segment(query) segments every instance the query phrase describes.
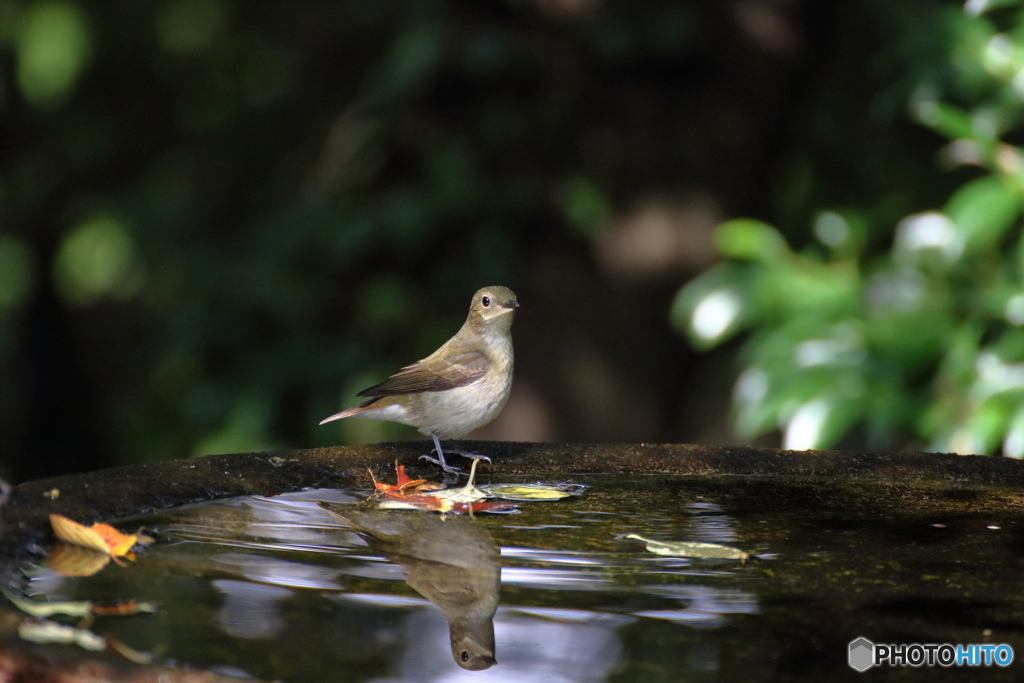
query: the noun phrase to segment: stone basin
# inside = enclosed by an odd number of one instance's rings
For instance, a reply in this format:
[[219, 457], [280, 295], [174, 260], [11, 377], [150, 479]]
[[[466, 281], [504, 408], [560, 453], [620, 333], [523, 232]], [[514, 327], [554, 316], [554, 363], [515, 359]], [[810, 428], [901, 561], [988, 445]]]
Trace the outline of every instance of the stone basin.
[[[199, 680], [370, 681], [475, 679], [620, 681], [851, 680], [878, 674], [925, 680], [1018, 680], [1024, 659], [1002, 666], [926, 666], [857, 672], [859, 637], [873, 646], [899, 644], [1001, 645], [1024, 658], [1024, 596], [1019, 578], [1024, 554], [1024, 464], [1013, 459], [913, 453], [855, 453], [641, 444], [540, 444], [465, 442], [461, 447], [493, 457], [478, 471], [478, 482], [572, 482], [586, 486], [581, 494], [555, 502], [520, 502], [520, 514], [453, 517], [415, 511], [377, 511], [367, 467], [382, 481], [393, 482], [396, 459], [415, 477], [439, 479], [437, 468], [417, 462], [424, 443], [404, 442], [367, 446], [211, 456], [35, 481], [19, 485], [0, 514], [0, 584], [35, 601], [139, 599], [157, 603], [156, 614], [97, 617], [90, 630], [154, 655], [150, 663], [132, 663], [113, 652], [90, 653], [72, 645], [26, 643], [16, 631], [26, 617], [7, 602], [0, 609], [0, 671], [48, 680], [81, 680], [154, 681]], [[83, 523], [107, 521], [129, 533], [142, 526], [157, 539], [125, 567], [111, 563], [93, 577], [61, 577], [45, 564], [54, 541], [48, 515], [57, 513]], [[494, 650], [460, 665], [461, 651], [489, 638]], [[399, 541], [374, 539], [374, 524], [400, 528]], [[655, 542], [680, 542], [690, 553], [660, 555]], [[334, 505], [340, 519], [317, 507], [320, 500]]]

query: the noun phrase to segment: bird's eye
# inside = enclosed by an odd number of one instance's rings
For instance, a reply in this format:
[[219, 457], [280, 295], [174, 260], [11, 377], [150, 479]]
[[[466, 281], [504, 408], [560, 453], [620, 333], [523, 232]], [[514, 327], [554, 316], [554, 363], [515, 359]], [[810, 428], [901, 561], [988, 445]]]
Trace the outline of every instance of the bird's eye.
[[483, 296], [481, 301], [483, 306], [487, 307], [490, 305], [491, 301], [490, 297], [486, 296]]
[[462, 662], [464, 663], [468, 662], [470, 658], [470, 653], [469, 655], [468, 651], [463, 650], [461, 653], [460, 657]]

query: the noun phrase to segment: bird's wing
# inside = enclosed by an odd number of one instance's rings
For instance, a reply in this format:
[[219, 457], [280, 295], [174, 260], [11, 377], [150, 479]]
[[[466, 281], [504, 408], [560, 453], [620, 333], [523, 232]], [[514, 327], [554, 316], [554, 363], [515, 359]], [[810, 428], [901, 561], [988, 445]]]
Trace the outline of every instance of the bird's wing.
[[439, 359], [429, 358], [403, 368], [381, 383], [360, 392], [356, 396], [379, 397], [412, 393], [443, 391], [471, 384], [484, 376], [492, 363], [482, 352], [471, 351], [452, 355]]

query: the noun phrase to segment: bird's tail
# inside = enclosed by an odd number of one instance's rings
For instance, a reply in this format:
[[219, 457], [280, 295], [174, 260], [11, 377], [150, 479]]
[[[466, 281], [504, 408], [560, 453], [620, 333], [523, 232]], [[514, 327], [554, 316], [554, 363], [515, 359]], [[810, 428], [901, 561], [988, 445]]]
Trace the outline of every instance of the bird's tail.
[[329, 422], [357, 415], [364, 412], [370, 408], [372, 404], [378, 401], [380, 399], [375, 397], [363, 403], [358, 406], [352, 407], [330, 416], [322, 420], [319, 424], [322, 425]]

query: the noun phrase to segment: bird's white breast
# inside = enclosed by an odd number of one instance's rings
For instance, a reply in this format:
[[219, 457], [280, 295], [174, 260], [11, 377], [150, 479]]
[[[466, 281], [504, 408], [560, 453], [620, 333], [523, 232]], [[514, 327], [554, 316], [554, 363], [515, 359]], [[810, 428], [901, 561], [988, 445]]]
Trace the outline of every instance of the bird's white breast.
[[488, 344], [491, 348], [492, 365], [485, 376], [471, 384], [446, 391], [421, 394], [422, 399], [417, 407], [420, 414], [419, 424], [414, 424], [422, 434], [438, 433], [439, 438], [446, 439], [458, 438], [492, 421], [501, 411], [508, 399], [511, 389], [514, 360], [510, 336], [497, 334], [488, 339]]

